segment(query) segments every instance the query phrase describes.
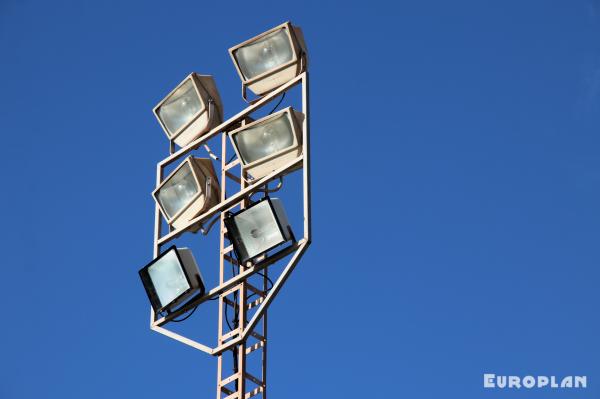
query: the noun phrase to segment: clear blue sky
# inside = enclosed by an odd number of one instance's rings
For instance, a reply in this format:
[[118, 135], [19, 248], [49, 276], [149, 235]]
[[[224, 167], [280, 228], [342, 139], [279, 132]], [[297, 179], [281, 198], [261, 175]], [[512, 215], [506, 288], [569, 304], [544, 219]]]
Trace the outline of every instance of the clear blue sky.
[[[3, 256], [0, 283], [0, 398], [116, 398], [215, 397], [216, 359], [148, 330], [148, 304], [136, 272], [152, 255], [154, 165], [164, 156], [167, 142], [150, 109], [190, 71], [215, 74], [228, 117], [243, 109], [238, 78], [226, 49], [288, 19], [304, 28], [311, 64], [314, 243], [270, 310], [269, 385], [271, 398], [597, 398], [600, 393], [600, 323], [598, 314], [600, 269], [600, 4], [596, 1], [549, 1], [297, 2], [106, 1], [88, 2], [2, 0], [0, 7], [0, 94]], [[590, 388], [579, 391], [484, 391], [481, 376], [487, 372], [499, 374], [588, 375]], [[204, 262], [208, 274], [217, 265]]]

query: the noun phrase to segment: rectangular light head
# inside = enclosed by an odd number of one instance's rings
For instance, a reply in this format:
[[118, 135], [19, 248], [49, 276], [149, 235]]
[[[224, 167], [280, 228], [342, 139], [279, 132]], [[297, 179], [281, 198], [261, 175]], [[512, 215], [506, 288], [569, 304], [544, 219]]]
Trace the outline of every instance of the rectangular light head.
[[168, 224], [176, 229], [186, 225], [190, 220], [217, 204], [220, 200], [220, 194], [219, 183], [211, 160], [207, 158], [198, 158], [190, 156], [171, 173], [153, 192], [153, 196]]
[[228, 233], [229, 240], [231, 241], [235, 252], [239, 262], [243, 264], [289, 241], [293, 240], [293, 235], [284, 209], [279, 199], [267, 197], [251, 206], [236, 213], [227, 216], [224, 220]]
[[187, 248], [178, 248], [172, 246], [139, 271], [139, 274], [154, 311], [157, 313], [167, 310], [169, 313], [180, 305], [195, 292], [202, 296], [205, 291], [204, 281], [191, 251]]
[[214, 79], [209, 75], [201, 75], [193, 73], [187, 77], [156, 106], [153, 111], [168, 138], [181, 147], [200, 137], [222, 122], [223, 117], [222, 104]]
[[292, 25], [289, 21], [229, 49], [230, 54], [242, 81], [243, 85], [259, 96], [277, 88], [296, 77], [306, 69], [306, 47], [301, 29]]
[[241, 161], [245, 172], [249, 173], [254, 179], [259, 179], [274, 171], [302, 154], [302, 124], [304, 115], [290, 107], [243, 126], [228, 133], [229, 137], [238, 157]]

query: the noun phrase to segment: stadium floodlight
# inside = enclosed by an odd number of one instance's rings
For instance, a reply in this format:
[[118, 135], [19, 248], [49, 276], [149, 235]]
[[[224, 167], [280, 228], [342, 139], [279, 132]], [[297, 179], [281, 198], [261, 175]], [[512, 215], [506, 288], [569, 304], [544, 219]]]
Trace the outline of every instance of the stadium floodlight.
[[194, 140], [200, 137], [222, 122], [223, 118], [223, 109], [220, 97], [213, 77], [209, 75], [202, 75], [195, 73], [191, 73], [152, 110], [169, 139], [181, 147], [185, 146]]
[[[175, 229], [185, 226], [189, 221], [217, 204], [220, 200], [220, 192], [219, 183], [211, 160], [207, 158], [198, 158], [189, 156], [156, 188], [152, 194], [168, 224]], [[201, 226], [198, 225], [190, 230], [196, 232]]]
[[254, 179], [259, 179], [284, 165], [302, 154], [302, 131], [300, 127], [303, 121], [304, 115], [290, 107], [243, 126], [228, 133], [231, 142], [245, 172], [249, 173]]
[[299, 27], [293, 26], [289, 21], [229, 49], [230, 54], [242, 81], [244, 97], [246, 87], [259, 96], [273, 90], [289, 81], [303, 72], [306, 68], [306, 48], [302, 32]]
[[170, 312], [174, 311], [180, 305], [182, 310], [185, 306], [184, 301], [189, 298], [195, 293], [201, 296], [205, 294], [205, 287], [203, 279], [193, 255], [190, 249], [186, 248], [177, 248], [173, 246], [167, 250], [139, 271], [139, 274], [154, 311], [158, 313], [165, 311]]
[[265, 253], [289, 241], [293, 241], [294, 237], [284, 209], [280, 200], [276, 198], [266, 197], [251, 206], [236, 213], [227, 215], [224, 220], [228, 233], [229, 240], [232, 242], [235, 253], [240, 264], [244, 264]]

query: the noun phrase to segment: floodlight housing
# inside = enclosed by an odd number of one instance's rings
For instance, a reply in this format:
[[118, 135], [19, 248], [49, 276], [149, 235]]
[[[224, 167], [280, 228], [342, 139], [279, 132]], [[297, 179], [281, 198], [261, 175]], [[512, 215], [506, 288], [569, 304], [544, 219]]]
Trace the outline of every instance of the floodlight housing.
[[153, 111], [168, 138], [182, 148], [194, 140], [200, 137], [222, 122], [223, 118], [223, 109], [221, 100], [213, 76], [191, 73], [155, 107]]
[[229, 132], [228, 135], [235, 151], [242, 164], [242, 169], [256, 179], [260, 179], [301, 155], [302, 151], [302, 123], [305, 115], [289, 107], [283, 110], [250, 123]]
[[302, 30], [288, 21], [280, 25], [229, 49], [230, 55], [242, 81], [244, 98], [246, 87], [258, 96], [260, 96], [281, 86], [306, 70], [307, 62], [306, 47]]
[[[220, 199], [220, 192], [219, 183], [211, 160], [207, 158], [198, 158], [189, 156], [154, 190], [152, 194], [168, 224], [175, 229], [185, 226], [190, 220], [219, 203]], [[191, 229], [194, 233], [202, 226], [198, 225]]]
[[204, 295], [205, 291], [204, 281], [190, 248], [178, 248], [172, 246], [143, 268], [139, 270], [139, 274], [151, 304], [155, 312], [159, 313], [164, 311], [171, 312], [180, 306], [185, 307], [184, 302], [196, 293], [200, 296]]
[[289, 241], [293, 241], [294, 237], [281, 201], [276, 198], [265, 198], [238, 212], [225, 216], [224, 221], [228, 235], [238, 260], [242, 265], [275, 248]]

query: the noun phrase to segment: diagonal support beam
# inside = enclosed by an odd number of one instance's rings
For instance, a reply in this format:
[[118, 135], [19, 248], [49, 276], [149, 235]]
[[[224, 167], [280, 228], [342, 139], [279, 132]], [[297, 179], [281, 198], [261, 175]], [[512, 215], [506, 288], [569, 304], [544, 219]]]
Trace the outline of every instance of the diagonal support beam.
[[[231, 288], [262, 270], [292, 253], [300, 247], [305, 241], [301, 240], [288, 248], [258, 264], [248, 268], [244, 271], [220, 285], [212, 289], [203, 296], [191, 300], [188, 307], [193, 307], [207, 301], [220, 295]], [[151, 319], [151, 326], [163, 326], [171, 320], [185, 313], [185, 311], [181, 309], [175, 311], [168, 315], [157, 320]], [[153, 311], [151, 316], [154, 316]]]
[[237, 344], [246, 340], [258, 322], [260, 318], [266, 310], [283, 285], [289, 277], [305, 251], [309, 244], [307, 241], [303, 241], [296, 251], [286, 267], [282, 272], [265, 298], [261, 306], [257, 309], [252, 318], [245, 327], [241, 336], [234, 340], [228, 342], [213, 349], [212, 355], [219, 355]]

